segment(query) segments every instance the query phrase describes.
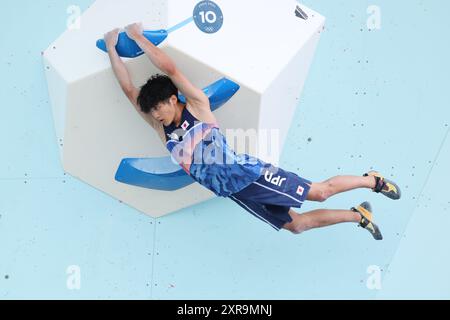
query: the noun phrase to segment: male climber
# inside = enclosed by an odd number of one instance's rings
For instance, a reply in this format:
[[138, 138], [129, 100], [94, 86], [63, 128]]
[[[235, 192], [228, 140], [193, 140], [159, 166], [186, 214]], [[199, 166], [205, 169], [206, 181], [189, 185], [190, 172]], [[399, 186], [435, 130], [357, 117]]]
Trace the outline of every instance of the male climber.
[[[167, 54], [145, 38], [141, 24], [136, 23], [127, 26], [125, 30], [129, 38], [135, 41], [157, 68], [166, 75], [155, 74], [139, 89], [133, 85], [130, 75], [115, 48], [118, 41], [119, 28], [108, 32], [104, 37], [114, 73], [123, 91], [138, 112], [157, 132], [172, 156], [193, 179], [219, 196], [228, 197], [247, 211], [270, 225], [277, 230], [284, 229], [296, 234], [315, 228], [323, 227], [345, 222], [353, 222], [369, 231], [376, 240], [382, 240], [382, 234], [373, 219], [372, 208], [367, 201], [348, 210], [337, 210], [321, 209], [299, 214], [291, 208], [300, 208], [305, 200], [322, 202], [336, 194], [358, 188], [367, 188], [395, 200], [401, 196], [399, 187], [375, 171], [370, 171], [360, 176], [340, 175], [321, 182], [312, 182], [247, 154], [236, 154], [228, 145], [210, 108], [209, 100], [202, 90], [194, 86], [177, 67], [175, 63]], [[178, 99], [178, 91], [186, 97], [186, 104], [181, 103]], [[206, 154], [199, 152], [212, 146], [215, 151]], [[224, 155], [227, 159], [226, 163], [217, 160]], [[202, 161], [192, 161], [199, 154]]]

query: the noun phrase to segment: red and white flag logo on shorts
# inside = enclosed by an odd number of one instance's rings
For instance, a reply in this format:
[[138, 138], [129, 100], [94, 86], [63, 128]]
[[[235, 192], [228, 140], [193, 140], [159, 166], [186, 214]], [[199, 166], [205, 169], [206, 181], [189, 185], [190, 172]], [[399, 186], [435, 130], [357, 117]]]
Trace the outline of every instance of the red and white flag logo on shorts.
[[300, 196], [303, 195], [304, 189], [303, 187], [299, 185], [297, 189], [296, 193], [300, 195]]

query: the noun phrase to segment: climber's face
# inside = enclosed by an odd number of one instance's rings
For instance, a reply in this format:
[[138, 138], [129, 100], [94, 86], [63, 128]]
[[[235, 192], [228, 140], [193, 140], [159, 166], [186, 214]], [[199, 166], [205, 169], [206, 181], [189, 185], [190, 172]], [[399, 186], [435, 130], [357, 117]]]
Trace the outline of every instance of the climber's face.
[[176, 107], [178, 99], [175, 95], [171, 95], [173, 96], [167, 100], [163, 102], [159, 102], [151, 111], [153, 117], [162, 123], [163, 125], [168, 126], [174, 121], [176, 114]]

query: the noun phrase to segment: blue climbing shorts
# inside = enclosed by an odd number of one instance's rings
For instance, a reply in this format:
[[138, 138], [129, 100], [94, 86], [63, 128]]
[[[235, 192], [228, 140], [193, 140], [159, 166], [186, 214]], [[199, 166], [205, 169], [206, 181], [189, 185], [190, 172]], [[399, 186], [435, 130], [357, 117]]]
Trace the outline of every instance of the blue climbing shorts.
[[270, 225], [278, 231], [287, 223], [292, 222], [292, 218], [288, 213], [291, 207], [300, 208], [307, 197], [312, 182], [303, 178], [292, 172], [287, 171], [268, 163], [264, 168], [260, 177], [245, 188], [228, 196], [231, 199], [251, 214]]

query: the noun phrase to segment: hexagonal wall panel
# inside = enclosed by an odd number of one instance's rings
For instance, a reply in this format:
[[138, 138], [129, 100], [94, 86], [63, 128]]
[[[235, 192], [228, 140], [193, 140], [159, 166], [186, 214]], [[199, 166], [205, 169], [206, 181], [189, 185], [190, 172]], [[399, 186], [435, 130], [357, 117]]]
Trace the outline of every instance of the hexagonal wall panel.
[[[221, 29], [211, 34], [202, 32], [192, 20], [178, 28], [171, 28], [192, 17], [194, 8], [199, 1], [183, 0], [160, 1], [138, 0], [98, 0], [81, 16], [81, 30], [68, 30], [44, 51], [44, 62], [54, 119], [57, 138], [64, 170], [70, 174], [149, 215], [157, 217], [215, 197], [213, 193], [200, 185], [192, 184], [175, 191], [154, 190], [120, 183], [114, 179], [117, 168], [124, 158], [155, 158], [169, 155], [157, 134], [137, 113], [122, 92], [113, 74], [108, 56], [96, 47], [96, 42], [106, 31], [137, 21], [142, 21], [146, 30], [172, 30], [159, 47], [172, 57], [177, 65], [196, 86], [204, 88], [218, 80], [225, 77], [239, 85], [240, 89], [226, 104], [214, 112], [223, 132], [229, 129], [279, 130], [278, 153], [265, 156], [256, 150], [263, 148], [257, 141], [250, 151], [241, 145], [234, 146], [237, 153], [246, 152], [259, 156], [265, 161], [277, 164], [296, 107], [325, 21], [324, 17], [292, 0], [268, 1], [255, 0], [237, 1], [213, 1], [222, 9], [224, 20]], [[159, 72], [143, 54], [135, 59], [124, 58], [136, 86], [140, 86], [153, 74]]]

